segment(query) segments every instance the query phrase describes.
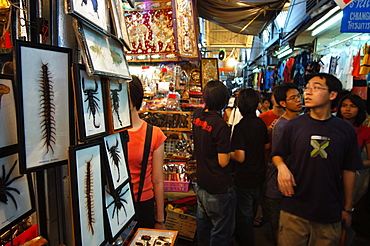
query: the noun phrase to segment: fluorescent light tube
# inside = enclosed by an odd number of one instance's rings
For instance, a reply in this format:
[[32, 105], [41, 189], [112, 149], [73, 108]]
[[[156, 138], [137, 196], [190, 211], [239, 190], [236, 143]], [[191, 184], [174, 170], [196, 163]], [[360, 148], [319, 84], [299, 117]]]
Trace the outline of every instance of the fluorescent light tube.
[[313, 30], [311, 35], [314, 36], [318, 35], [320, 33], [334, 24], [338, 21], [342, 19], [343, 17], [343, 13], [342, 11], [336, 15], [315, 29]]

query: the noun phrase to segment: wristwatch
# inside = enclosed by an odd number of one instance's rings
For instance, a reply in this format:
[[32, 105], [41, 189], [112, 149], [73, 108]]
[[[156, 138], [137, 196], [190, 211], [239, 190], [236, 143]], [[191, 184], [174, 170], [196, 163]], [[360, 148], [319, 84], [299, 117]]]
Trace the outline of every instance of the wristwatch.
[[354, 212], [354, 208], [350, 209], [351, 210], [346, 210], [344, 207], [343, 210], [344, 211], [351, 214], [352, 213]]
[[155, 220], [155, 222], [162, 225], [166, 223], [165, 222], [164, 220], [162, 221]]

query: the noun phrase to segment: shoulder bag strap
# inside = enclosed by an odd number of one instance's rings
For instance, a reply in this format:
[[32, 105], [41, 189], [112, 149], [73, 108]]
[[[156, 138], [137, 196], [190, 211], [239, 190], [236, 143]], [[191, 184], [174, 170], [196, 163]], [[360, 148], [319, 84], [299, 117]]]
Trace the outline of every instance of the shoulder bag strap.
[[144, 183], [147, 166], [150, 149], [152, 137], [153, 126], [149, 124], [147, 124], [147, 127], [145, 141], [143, 154], [141, 171], [139, 185], [138, 193], [138, 197], [137, 202], [140, 202], [142, 192]]

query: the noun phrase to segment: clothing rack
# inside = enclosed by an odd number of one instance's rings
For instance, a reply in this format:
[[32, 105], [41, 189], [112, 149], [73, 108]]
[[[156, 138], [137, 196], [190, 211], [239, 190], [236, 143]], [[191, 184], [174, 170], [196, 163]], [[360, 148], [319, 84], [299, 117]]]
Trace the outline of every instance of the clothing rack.
[[317, 54], [321, 52], [336, 46], [340, 44], [344, 43], [355, 38], [364, 34], [365, 33], [361, 33], [357, 34], [353, 36], [350, 37], [338, 42], [338, 43], [328, 46], [326, 48], [316, 51], [311, 54], [314, 54], [312, 55]]

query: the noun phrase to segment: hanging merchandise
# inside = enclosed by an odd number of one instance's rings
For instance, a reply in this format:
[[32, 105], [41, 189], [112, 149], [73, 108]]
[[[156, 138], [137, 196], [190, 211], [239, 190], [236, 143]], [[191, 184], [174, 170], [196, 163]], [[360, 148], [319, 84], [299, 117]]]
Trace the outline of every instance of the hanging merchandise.
[[274, 67], [268, 67], [267, 71], [266, 72], [265, 79], [266, 77], [265, 82], [264, 89], [268, 90], [273, 88], [274, 82]]
[[367, 42], [364, 46], [364, 55], [362, 63], [359, 74], [362, 75], [367, 75], [370, 71], [370, 46], [367, 45]]
[[356, 77], [360, 77], [360, 73], [359, 75], [360, 69], [360, 58], [361, 60], [360, 54], [360, 50], [359, 50], [357, 55], [354, 57], [353, 61], [353, 65], [352, 76]]
[[284, 82], [286, 83], [293, 82], [291, 81], [292, 77], [292, 69], [295, 59], [293, 58], [289, 58], [286, 62], [285, 67], [283, 72]]
[[127, 51], [127, 58], [129, 62], [154, 62], [169, 61], [192, 60], [198, 59], [198, 52], [196, 30], [194, 27], [196, 23], [193, 13], [193, 3], [189, 0], [182, 1], [176, 0], [174, 5], [167, 1], [145, 2], [135, 2], [136, 8], [132, 8], [125, 4], [125, 16], [128, 20], [127, 25], [132, 47], [132, 51]]
[[305, 86], [305, 68], [310, 60], [310, 54], [307, 52], [303, 52], [296, 57], [295, 60], [292, 70], [293, 70], [293, 83], [295, 83], [298, 87], [302, 88], [301, 87]]

